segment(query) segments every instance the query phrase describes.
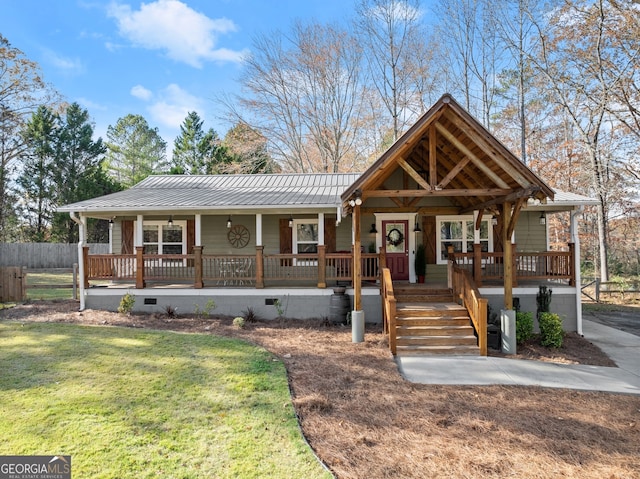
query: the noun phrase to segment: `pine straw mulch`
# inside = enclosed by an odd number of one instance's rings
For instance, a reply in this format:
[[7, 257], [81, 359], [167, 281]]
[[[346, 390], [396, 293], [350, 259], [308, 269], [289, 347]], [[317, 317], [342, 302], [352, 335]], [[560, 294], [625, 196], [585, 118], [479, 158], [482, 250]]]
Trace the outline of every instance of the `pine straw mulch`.
[[[230, 318], [200, 319], [191, 318], [169, 319], [158, 315], [126, 316], [100, 311], [77, 312], [77, 302], [45, 303], [39, 302], [0, 311], [0, 320], [61, 322], [163, 329], [238, 337], [259, 344], [282, 358], [288, 370], [294, 403], [305, 435], [316, 453], [339, 478], [556, 478], [640, 478], [640, 397], [636, 396], [531, 387], [495, 386], [471, 387], [412, 385], [401, 378], [379, 328], [367, 328], [364, 343], [352, 344], [350, 329], [318, 322], [289, 320], [249, 323], [242, 329], [233, 328]], [[581, 362], [585, 358], [564, 358], [560, 350], [551, 355], [562, 361]], [[603, 359], [595, 350], [588, 354], [595, 363]], [[576, 336], [584, 348], [589, 342]], [[525, 356], [536, 358], [532, 348]]]

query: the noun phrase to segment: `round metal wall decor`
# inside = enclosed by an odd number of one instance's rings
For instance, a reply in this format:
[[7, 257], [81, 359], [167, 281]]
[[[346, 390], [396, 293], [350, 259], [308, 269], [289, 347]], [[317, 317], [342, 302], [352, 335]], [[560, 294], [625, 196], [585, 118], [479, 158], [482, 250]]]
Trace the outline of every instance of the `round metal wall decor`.
[[227, 236], [229, 243], [235, 248], [244, 248], [249, 243], [250, 235], [249, 231], [245, 226], [241, 225], [233, 225], [229, 230]]

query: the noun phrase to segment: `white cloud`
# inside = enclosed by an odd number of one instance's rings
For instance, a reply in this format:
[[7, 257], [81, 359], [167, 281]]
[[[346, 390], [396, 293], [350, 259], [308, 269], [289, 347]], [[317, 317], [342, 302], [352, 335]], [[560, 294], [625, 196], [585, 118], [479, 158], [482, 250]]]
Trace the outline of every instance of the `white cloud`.
[[59, 70], [69, 73], [74, 74], [78, 74], [84, 72], [84, 67], [79, 59], [73, 59], [62, 56], [52, 50], [48, 49], [44, 49], [45, 58], [48, 63], [52, 65]]
[[240, 62], [244, 53], [223, 48], [216, 48], [219, 35], [235, 31], [237, 28], [234, 22], [226, 18], [212, 19], [192, 9], [178, 0], [159, 0], [141, 5], [140, 9], [135, 11], [127, 4], [112, 3], [108, 9], [108, 15], [116, 19], [120, 34], [137, 46], [149, 49], [165, 50], [169, 58], [200, 68], [203, 61], [223, 61]]
[[[150, 103], [147, 109], [151, 116], [151, 123], [159, 124], [165, 127], [177, 130], [190, 111], [203, 111], [203, 100], [189, 93], [176, 84], [170, 84], [166, 88], [154, 93], [139, 85], [132, 88], [131, 94], [149, 102], [152, 98], [157, 100]], [[133, 94], [134, 90], [147, 96], [145, 98]]]
[[84, 97], [78, 97], [76, 100], [78, 103], [87, 109], [93, 111], [93, 110], [97, 110], [106, 111], [107, 107], [103, 104], [97, 103]]
[[136, 85], [130, 89], [130, 94], [133, 96], [142, 100], [147, 101], [151, 99], [153, 95], [152, 92], [141, 85]]

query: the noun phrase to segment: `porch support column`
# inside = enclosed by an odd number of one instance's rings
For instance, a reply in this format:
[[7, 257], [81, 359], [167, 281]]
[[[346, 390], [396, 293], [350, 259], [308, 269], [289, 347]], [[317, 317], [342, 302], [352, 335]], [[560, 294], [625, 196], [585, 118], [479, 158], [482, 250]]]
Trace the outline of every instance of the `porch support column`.
[[258, 213], [255, 220], [256, 222], [256, 246], [261, 246], [263, 245], [262, 240], [263, 242], [262, 227], [262, 214]]
[[264, 251], [262, 231], [262, 214], [258, 213], [256, 216], [256, 289], [264, 289]]
[[324, 213], [318, 213], [318, 245], [325, 245], [325, 223], [324, 219], [325, 217]]
[[513, 310], [513, 260], [512, 262], [513, 254], [511, 238], [509, 234], [510, 226], [513, 219], [512, 214], [512, 204], [509, 202], [505, 202], [503, 206], [503, 219], [502, 238], [503, 244], [504, 292], [504, 310]]
[[574, 253], [573, 258], [574, 262], [573, 266], [573, 275], [575, 279], [575, 283], [576, 291], [575, 295], [576, 307], [576, 325], [577, 333], [581, 335], [583, 334], [581, 294], [581, 281], [580, 258], [580, 242], [578, 226], [578, 215], [582, 212], [580, 208], [570, 212], [570, 229], [572, 241], [574, 244]]
[[473, 215], [474, 232], [473, 253], [473, 277], [474, 281], [479, 288], [482, 284], [482, 253], [480, 239], [480, 230], [478, 227], [478, 221], [481, 217], [479, 210], [474, 210]]
[[[193, 246], [202, 246], [202, 233], [201, 214], [197, 213], [196, 215], [195, 213], [195, 222], [194, 220], [195, 226], [195, 232], [194, 230], [195, 236], [195, 245]], [[201, 251], [202, 253], [202, 248]]]
[[202, 253], [203, 247], [199, 245], [193, 246], [194, 258], [194, 270], [195, 276], [194, 289], [203, 289], [203, 280]]
[[109, 243], [108, 252], [109, 254], [113, 254], [113, 227], [114, 225], [113, 220], [112, 218], [109, 222]]
[[134, 237], [134, 246], [143, 246], [143, 215], [139, 214], [137, 216], [136, 229]]
[[360, 210], [360, 205], [355, 205], [353, 208], [352, 217], [354, 237], [353, 248], [353, 269], [354, 303], [354, 311], [361, 311], [361, 251]]
[[145, 289], [144, 272], [144, 261], [143, 256], [144, 250], [144, 246], [135, 246], [136, 256], [136, 289]]

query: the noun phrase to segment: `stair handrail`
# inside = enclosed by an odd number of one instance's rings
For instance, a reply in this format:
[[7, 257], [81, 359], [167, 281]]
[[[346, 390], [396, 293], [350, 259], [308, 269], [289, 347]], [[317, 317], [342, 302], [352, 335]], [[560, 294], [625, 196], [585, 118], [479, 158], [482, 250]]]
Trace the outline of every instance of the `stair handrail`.
[[391, 273], [389, 268], [382, 268], [382, 291], [383, 313], [383, 323], [384, 333], [388, 333], [389, 337], [389, 347], [392, 354], [396, 355], [396, 301], [393, 290], [393, 285], [391, 277]]
[[467, 310], [478, 335], [478, 345], [481, 356], [487, 356], [487, 309], [488, 301], [486, 298], [482, 298], [470, 272], [458, 266], [454, 261], [450, 261], [452, 274], [450, 279], [452, 282], [453, 296], [456, 301], [461, 301], [463, 305]]

